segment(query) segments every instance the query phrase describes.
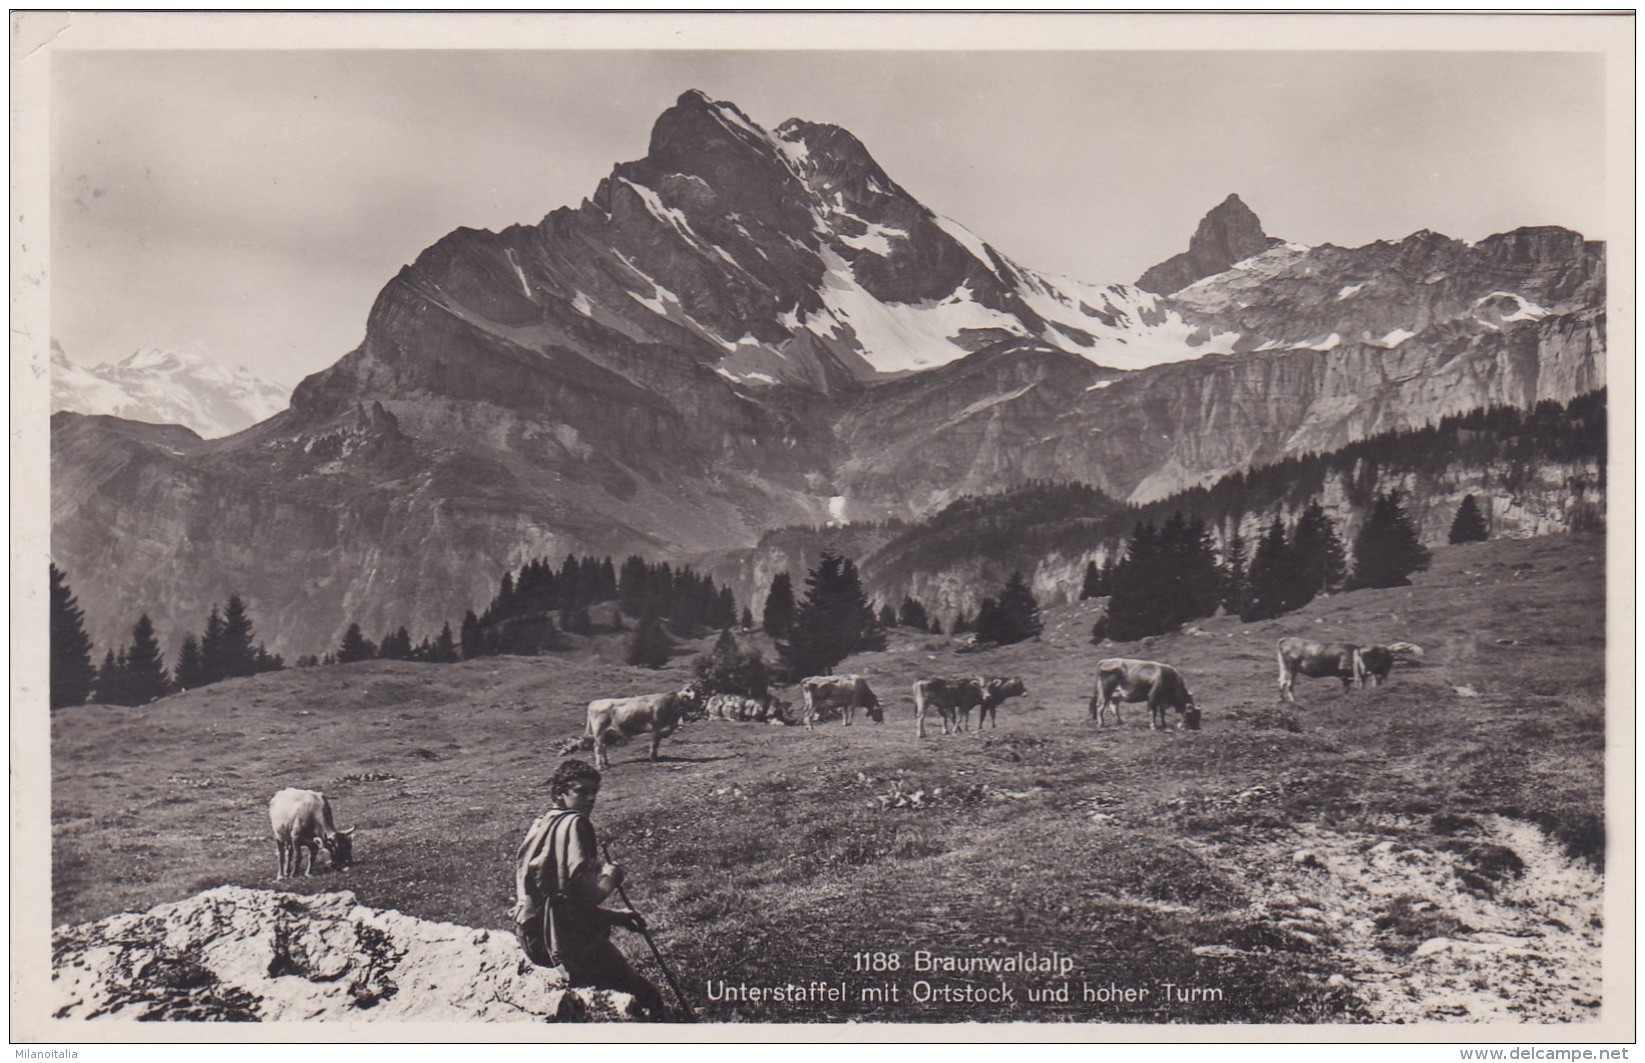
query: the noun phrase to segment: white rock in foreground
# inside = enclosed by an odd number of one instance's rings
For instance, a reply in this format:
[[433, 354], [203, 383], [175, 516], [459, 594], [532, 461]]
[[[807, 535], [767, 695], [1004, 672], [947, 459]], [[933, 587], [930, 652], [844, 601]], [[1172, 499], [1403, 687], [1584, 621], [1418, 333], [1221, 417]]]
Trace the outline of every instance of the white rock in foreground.
[[415, 1021], [577, 1021], [633, 1018], [633, 999], [625, 994], [567, 987], [562, 970], [532, 967], [510, 933], [426, 921], [357, 904], [353, 892], [302, 895], [226, 886], [140, 913], [124, 913], [87, 925], [58, 927], [53, 933], [54, 1014], [57, 1018], [252, 1021], [358, 1020]]

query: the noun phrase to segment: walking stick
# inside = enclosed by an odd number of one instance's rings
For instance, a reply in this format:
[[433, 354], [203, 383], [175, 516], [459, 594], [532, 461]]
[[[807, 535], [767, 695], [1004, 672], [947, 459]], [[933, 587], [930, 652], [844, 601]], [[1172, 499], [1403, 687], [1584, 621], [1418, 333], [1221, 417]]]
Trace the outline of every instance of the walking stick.
[[[658, 949], [647, 928], [639, 928], [638, 932], [646, 942], [676, 997], [687, 1022], [696, 1022], [696, 1017], [671, 970]], [[627, 908], [639, 915], [620, 881], [616, 887], [618, 895]], [[602, 841], [601, 846], [606, 863], [615, 863], [611, 859], [608, 846]]]

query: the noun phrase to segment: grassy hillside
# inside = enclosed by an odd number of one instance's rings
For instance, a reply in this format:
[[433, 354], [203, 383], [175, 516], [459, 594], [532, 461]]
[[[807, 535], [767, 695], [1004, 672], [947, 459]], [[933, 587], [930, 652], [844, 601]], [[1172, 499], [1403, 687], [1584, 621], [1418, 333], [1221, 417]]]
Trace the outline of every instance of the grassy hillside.
[[[1571, 536], [1444, 548], [1413, 587], [1334, 596], [1278, 621], [1248, 625], [1226, 617], [1144, 643], [1091, 647], [1081, 606], [1050, 610], [1042, 639], [964, 656], [946, 638], [897, 634], [886, 651], [851, 659], [842, 669], [867, 674], [887, 706], [887, 723], [802, 729], [706, 721], [686, 726], [651, 764], [640, 742], [617, 748], [595, 818], [699, 1014], [719, 1020], [1394, 1021], [1477, 1019], [1579, 1021], [1597, 1018], [1603, 830], [1603, 540]], [[289, 671], [225, 683], [131, 710], [88, 706], [53, 716], [53, 920], [72, 924], [230, 884], [270, 887], [276, 867], [265, 804], [282, 785], [323, 788], [356, 836], [357, 866], [295, 885], [302, 893], [351, 888], [363, 904], [481, 927], [506, 927], [514, 846], [547, 801], [545, 781], [591, 697], [671, 689], [686, 678], [692, 646], [660, 674], [624, 667], [618, 645], [582, 643], [570, 654], [433, 665], [382, 662]], [[1334, 681], [1299, 680], [1299, 707], [1276, 703], [1273, 645], [1281, 635], [1421, 643], [1425, 665], [1397, 669], [1389, 686], [1343, 697]], [[1205, 713], [1201, 732], [1150, 733], [1141, 705], [1099, 732], [1086, 714], [1097, 659], [1133, 655], [1177, 664]], [[916, 740], [908, 685], [919, 675], [1021, 674], [1030, 695], [1004, 705], [997, 731]], [[732, 986], [845, 985], [845, 1002], [710, 1001], [721, 978]], [[1071, 964], [1066, 973], [915, 970], [917, 953]], [[1014, 1002], [916, 1001], [920, 983], [951, 996], [1004, 984]], [[857, 953], [896, 954], [896, 971], [858, 970]], [[623, 943], [661, 981], [641, 941]], [[1069, 1001], [1028, 999], [1068, 984]]]

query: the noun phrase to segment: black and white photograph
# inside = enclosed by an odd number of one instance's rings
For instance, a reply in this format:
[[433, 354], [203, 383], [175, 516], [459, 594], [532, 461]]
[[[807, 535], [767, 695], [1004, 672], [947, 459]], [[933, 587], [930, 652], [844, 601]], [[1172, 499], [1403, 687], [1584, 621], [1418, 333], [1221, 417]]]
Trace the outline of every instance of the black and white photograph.
[[12, 1041], [26, 1044], [246, 1040], [396, 1040], [409, 1023], [449, 1026], [451, 1041], [672, 1038], [911, 1039], [1432, 1041], [1615, 1044], [1634, 1042], [1634, 14], [433, 14], [12, 12]]

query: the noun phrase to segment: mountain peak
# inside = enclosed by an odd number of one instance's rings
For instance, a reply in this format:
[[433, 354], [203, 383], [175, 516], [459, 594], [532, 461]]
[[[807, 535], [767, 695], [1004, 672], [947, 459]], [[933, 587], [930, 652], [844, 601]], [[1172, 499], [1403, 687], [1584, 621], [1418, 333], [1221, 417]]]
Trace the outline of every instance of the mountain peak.
[[654, 124], [648, 149], [648, 159], [666, 166], [689, 160], [733, 146], [745, 148], [760, 146], [771, 138], [732, 102], [713, 100], [700, 90], [692, 89], [680, 95], [674, 105], [657, 118]]
[[1160, 294], [1168, 294], [1204, 278], [1224, 271], [1235, 263], [1260, 252], [1280, 241], [1266, 235], [1257, 214], [1235, 193], [1231, 193], [1203, 217], [1190, 240], [1188, 251], [1155, 266], [1144, 273], [1137, 283], [1137, 287]]

